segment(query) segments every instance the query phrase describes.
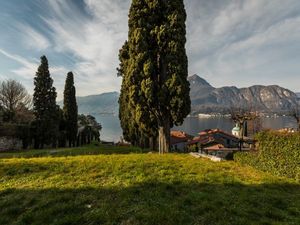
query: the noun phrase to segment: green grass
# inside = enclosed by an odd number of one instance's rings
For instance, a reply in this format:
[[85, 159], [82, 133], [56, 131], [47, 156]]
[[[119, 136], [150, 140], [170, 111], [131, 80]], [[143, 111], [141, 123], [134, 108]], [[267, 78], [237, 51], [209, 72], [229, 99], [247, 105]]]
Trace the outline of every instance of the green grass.
[[187, 224], [211, 225], [226, 224], [230, 225], [275, 224], [300, 224], [300, 184], [293, 180], [273, 176], [233, 162], [215, 163], [207, 160], [194, 158], [189, 155], [179, 154], [172, 154], [161, 156], [157, 154], [142, 154], [139, 149], [134, 149], [132, 154], [130, 148], [119, 148], [104, 146], [59, 150], [54, 154], [49, 154], [50, 150], [30, 151], [23, 153], [0, 153], [0, 224], [61, 225], [78, 224], [82, 225], [115, 224], [150, 224], [174, 225]]
[[0, 153], [0, 159], [11, 158], [23, 158], [46, 157], [64, 157], [68, 156], [87, 155], [95, 155], [106, 154], [104, 155], [113, 154], [122, 154], [139, 153], [143, 153], [147, 152], [147, 150], [143, 150], [139, 148], [135, 147], [122, 147], [107, 145], [99, 145], [95, 143], [85, 147], [73, 148], [48, 149], [38, 150], [15, 151]]

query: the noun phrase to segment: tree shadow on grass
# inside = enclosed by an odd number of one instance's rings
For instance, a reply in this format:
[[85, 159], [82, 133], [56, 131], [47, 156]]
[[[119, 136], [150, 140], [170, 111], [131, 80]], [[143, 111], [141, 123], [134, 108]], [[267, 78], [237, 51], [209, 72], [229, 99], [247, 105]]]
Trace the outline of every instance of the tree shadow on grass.
[[300, 224], [300, 185], [294, 184], [280, 184], [242, 185], [237, 183], [225, 184], [193, 183], [183, 183], [179, 182], [167, 183], [149, 182], [138, 185], [124, 188], [106, 188], [43, 189], [39, 190], [23, 189], [8, 189], [0, 192], [0, 224], [60, 225], [65, 224], [95, 225], [102, 224], [147, 224], [151, 225], [160, 224], [166, 225], [197, 224], [227, 225], [280, 224]]
[[91, 146], [76, 148], [64, 148], [56, 149], [34, 150], [12, 151], [4, 152], [0, 152], [0, 159], [19, 158], [27, 158], [48, 157], [65, 157], [69, 156], [90, 155], [111, 155], [116, 154], [120, 155], [135, 154], [140, 154], [147, 153], [150, 151], [147, 149], [142, 149], [135, 147], [125, 147], [105, 145], [100, 145], [102, 146], [95, 146], [89, 147]]

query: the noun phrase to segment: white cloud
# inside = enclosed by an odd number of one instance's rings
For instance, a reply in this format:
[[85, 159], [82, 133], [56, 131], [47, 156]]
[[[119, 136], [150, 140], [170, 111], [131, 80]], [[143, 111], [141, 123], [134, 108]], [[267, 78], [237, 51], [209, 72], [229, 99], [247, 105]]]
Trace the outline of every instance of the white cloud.
[[18, 27], [23, 37], [22, 41], [25, 47], [29, 49], [35, 49], [40, 51], [49, 48], [51, 45], [48, 39], [43, 35], [42, 34], [31, 27], [27, 25], [21, 24], [19, 24]]
[[[247, 86], [254, 84], [271, 84], [275, 81], [280, 85], [286, 85], [286, 87], [296, 90], [296, 86], [291, 83], [288, 86], [286, 80], [295, 76], [297, 69], [300, 70], [300, 66], [295, 65], [291, 66], [289, 62], [293, 60], [296, 48], [300, 50], [300, 45], [299, 41], [300, 35], [299, 27], [300, 23], [300, 2], [296, 0], [289, 0], [282, 4], [282, 1], [276, 0], [271, 1], [263, 0], [258, 1], [254, 0], [233, 0], [219, 7], [217, 11], [210, 9], [211, 15], [206, 16], [202, 22], [200, 19], [196, 22], [190, 18], [189, 23], [188, 50], [190, 61], [189, 73], [196, 73], [207, 78], [210, 82], [216, 86], [230, 85]], [[200, 1], [198, 7], [206, 9], [207, 5]], [[197, 10], [188, 7], [188, 14], [194, 14], [192, 12]], [[284, 72], [285, 78], [281, 77], [279, 72]], [[282, 79], [274, 79], [280, 77]], [[296, 79], [300, 82], [300, 78]]]
[[38, 64], [36, 62], [32, 62], [18, 55], [9, 53], [6, 51], [2, 49], [0, 49], [0, 53], [9, 58], [22, 65], [23, 66], [17, 69], [13, 70], [12, 71], [12, 72], [27, 79], [32, 78], [32, 75], [37, 68]]
[[[16, 75], [26, 83], [28, 85], [26, 85], [30, 93], [34, 92], [33, 91], [32, 87], [33, 81], [33, 79], [36, 73], [37, 69], [39, 65], [40, 64], [38, 59], [32, 59], [32, 62], [27, 59], [18, 55], [9, 53], [6, 51], [2, 49], [0, 49], [0, 53], [14, 61], [20, 64], [20, 67], [17, 68], [10, 71], [12, 74]], [[61, 99], [62, 97], [62, 92], [64, 84], [65, 77], [68, 71], [65, 67], [61, 66], [50, 66], [49, 71], [54, 80], [54, 86], [58, 86], [58, 98]]]
[[91, 93], [97, 93], [119, 89], [121, 79], [117, 78], [116, 68], [118, 65], [118, 51], [127, 37], [127, 17], [129, 5], [129, 1], [104, 1], [86, 0], [86, 10], [91, 16], [84, 15], [82, 11], [77, 10], [74, 5], [70, 6], [69, 2], [58, 0], [49, 0], [49, 5], [51, 8], [51, 16], [44, 17], [43, 19], [51, 30], [51, 36], [55, 44], [54, 49], [60, 53], [67, 52], [73, 55], [78, 59], [75, 64], [73, 70], [77, 75], [79, 79], [86, 80], [86, 84], [82, 81], [77, 89], [78, 95], [83, 95]]
[[[189, 58], [189, 74], [197, 73], [205, 78], [215, 86], [229, 85], [246, 86], [256, 83], [277, 82], [287, 87], [295, 90], [300, 80], [296, 75], [300, 70], [298, 62], [300, 47], [299, 41], [300, 37], [300, 0], [286, 0], [284, 3], [280, 0], [185, 0], [188, 18], [187, 25], [187, 51]], [[116, 75], [116, 68], [118, 64], [118, 51], [127, 37], [129, 0], [83, 0], [82, 4], [76, 4], [80, 1], [52, 0], [42, 1], [40, 8], [48, 9], [37, 17], [35, 26], [24, 25], [16, 26], [21, 32], [20, 37], [26, 49], [32, 51], [36, 48], [55, 62], [49, 62], [51, 72], [60, 96], [63, 90], [65, 76], [68, 70], [72, 70], [75, 76], [78, 95], [96, 94], [103, 92], [119, 90], [121, 81]], [[37, 59], [25, 59], [19, 56], [0, 51], [4, 55], [21, 64], [19, 68], [14, 69], [13, 73], [32, 79], [39, 63]], [[20, 55], [26, 55], [17, 49], [13, 51], [5, 46], [5, 48]], [[290, 83], [284, 82], [291, 79], [295, 81]], [[283, 73], [286, 77], [279, 81]], [[36, 28], [42, 28], [44, 32]], [[84, 9], [80, 8], [84, 5]]]

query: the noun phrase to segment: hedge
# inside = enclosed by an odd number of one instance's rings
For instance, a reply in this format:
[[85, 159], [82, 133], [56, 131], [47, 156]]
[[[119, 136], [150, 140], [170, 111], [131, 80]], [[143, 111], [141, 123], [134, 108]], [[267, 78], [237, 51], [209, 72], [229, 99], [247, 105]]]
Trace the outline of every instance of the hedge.
[[30, 125], [26, 124], [18, 124], [6, 123], [0, 125], [0, 137], [8, 137], [21, 139], [23, 144], [23, 148], [26, 149], [29, 145], [31, 141], [30, 129]]
[[260, 133], [256, 136], [258, 143], [258, 151], [245, 153], [241, 152], [234, 154], [234, 160], [243, 164], [249, 165], [261, 170], [269, 172], [275, 175], [282, 176], [295, 179], [299, 181], [300, 179], [300, 133], [286, 133], [271, 131], [265, 131]]

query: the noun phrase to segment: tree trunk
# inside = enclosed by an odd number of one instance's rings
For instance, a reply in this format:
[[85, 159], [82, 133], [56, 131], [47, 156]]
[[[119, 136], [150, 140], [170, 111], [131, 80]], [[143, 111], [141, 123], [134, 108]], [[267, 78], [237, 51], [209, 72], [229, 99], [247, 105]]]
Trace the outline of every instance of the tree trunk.
[[38, 139], [37, 141], [37, 137], [35, 137], [34, 140], [34, 149], [39, 149], [39, 145], [40, 146]]
[[240, 129], [241, 134], [239, 146], [239, 151], [242, 151], [244, 139], [244, 122], [240, 124], [240, 127], [241, 131]]
[[151, 151], [155, 151], [156, 149], [156, 142], [157, 138], [155, 137], [150, 137], [149, 140], [149, 146]]
[[77, 147], [80, 147], [81, 145], [81, 136], [80, 132], [77, 136]]
[[[160, 114], [158, 125], [159, 125], [159, 135], [158, 139], [159, 151], [160, 154], [168, 153], [170, 149], [170, 119], [168, 114], [168, 110], [164, 108], [164, 103], [158, 100], [158, 105], [160, 110], [159, 114]], [[164, 55], [158, 54], [157, 59], [159, 70], [158, 83], [160, 88], [162, 88], [164, 84], [167, 79], [167, 66], [166, 62], [165, 57]]]
[[170, 148], [170, 124], [168, 119], [166, 117], [165, 119], [161, 124], [159, 127], [159, 141], [158, 139], [159, 145], [159, 153], [161, 154], [168, 153]]

